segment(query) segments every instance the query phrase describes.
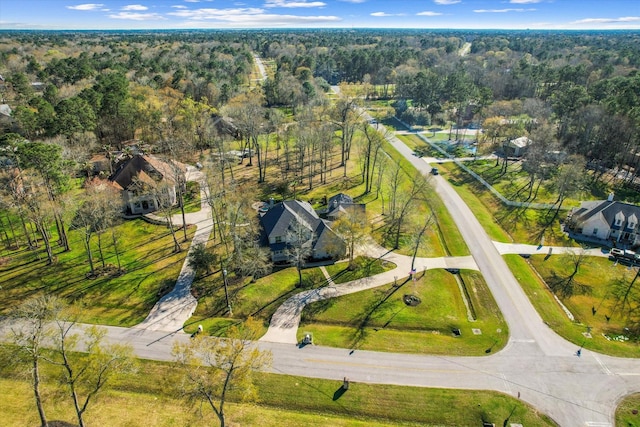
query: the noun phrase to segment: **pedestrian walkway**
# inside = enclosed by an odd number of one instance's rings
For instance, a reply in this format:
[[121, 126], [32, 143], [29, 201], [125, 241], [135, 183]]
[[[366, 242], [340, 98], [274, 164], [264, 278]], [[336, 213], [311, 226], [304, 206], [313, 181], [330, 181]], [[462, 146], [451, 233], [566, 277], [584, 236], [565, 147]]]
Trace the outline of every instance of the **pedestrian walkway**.
[[510, 254], [523, 254], [528, 255], [541, 254], [545, 255], [562, 254], [583, 254], [590, 256], [608, 257], [609, 255], [608, 251], [604, 251], [600, 248], [596, 248], [584, 249], [580, 247], [550, 246], [507, 243], [493, 241], [493, 244], [501, 255]]

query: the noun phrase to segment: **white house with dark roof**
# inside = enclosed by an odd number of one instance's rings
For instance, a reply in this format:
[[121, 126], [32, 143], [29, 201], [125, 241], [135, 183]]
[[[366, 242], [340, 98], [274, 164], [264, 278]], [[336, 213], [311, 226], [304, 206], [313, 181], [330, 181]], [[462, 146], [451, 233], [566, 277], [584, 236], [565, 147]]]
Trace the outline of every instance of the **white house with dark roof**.
[[344, 256], [346, 249], [346, 244], [330, 227], [328, 223], [320, 218], [308, 202], [293, 200], [288, 200], [276, 204], [267, 211], [260, 219], [264, 234], [262, 242], [270, 248], [273, 262], [283, 262], [288, 260], [287, 249], [290, 243], [290, 232], [297, 224], [301, 224], [308, 232], [307, 238], [311, 238], [311, 259], [336, 259]]
[[578, 239], [601, 241], [617, 247], [630, 248], [640, 246], [640, 231], [638, 227], [640, 216], [640, 206], [614, 201], [612, 195], [606, 200], [582, 202], [580, 207], [573, 210], [569, 215], [565, 227], [572, 237]]
[[133, 214], [142, 214], [152, 212], [158, 209], [156, 197], [153, 190], [160, 184], [167, 184], [162, 187], [167, 193], [171, 204], [175, 204], [177, 200], [176, 189], [177, 182], [176, 174], [184, 174], [186, 169], [184, 165], [177, 162], [168, 163], [152, 156], [137, 154], [123, 163], [120, 167], [109, 179], [117, 189], [122, 190], [123, 200], [128, 211]]

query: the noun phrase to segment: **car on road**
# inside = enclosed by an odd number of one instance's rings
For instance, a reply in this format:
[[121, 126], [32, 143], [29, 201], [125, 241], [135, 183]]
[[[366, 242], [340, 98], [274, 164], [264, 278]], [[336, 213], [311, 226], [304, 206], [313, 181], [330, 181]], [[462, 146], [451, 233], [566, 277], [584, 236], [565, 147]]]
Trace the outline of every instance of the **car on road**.
[[439, 173], [438, 168], [434, 167], [432, 167], [431, 172], [432, 175], [438, 175]]

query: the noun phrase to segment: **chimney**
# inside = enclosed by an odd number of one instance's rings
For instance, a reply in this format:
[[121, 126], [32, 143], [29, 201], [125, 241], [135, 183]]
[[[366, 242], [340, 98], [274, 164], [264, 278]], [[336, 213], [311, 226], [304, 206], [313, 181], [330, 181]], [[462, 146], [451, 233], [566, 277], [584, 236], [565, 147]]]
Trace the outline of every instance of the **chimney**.
[[614, 197], [614, 193], [612, 192], [610, 192], [608, 197], [607, 200], [608, 202], [612, 202]]

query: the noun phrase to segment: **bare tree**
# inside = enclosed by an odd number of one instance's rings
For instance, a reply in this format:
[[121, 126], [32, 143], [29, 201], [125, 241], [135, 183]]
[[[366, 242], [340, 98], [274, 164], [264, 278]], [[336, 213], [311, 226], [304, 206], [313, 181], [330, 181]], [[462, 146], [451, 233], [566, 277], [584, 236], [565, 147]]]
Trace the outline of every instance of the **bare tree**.
[[428, 179], [417, 171], [408, 181], [398, 164], [392, 173], [393, 180], [390, 183], [390, 191], [392, 194], [392, 199], [390, 225], [390, 231], [394, 231], [394, 247], [398, 249], [400, 242], [400, 238], [405, 224], [412, 211], [413, 207], [426, 188]]
[[[85, 427], [84, 415], [91, 401], [114, 377], [134, 371], [135, 367], [133, 355], [133, 349], [130, 345], [114, 344], [107, 345], [103, 344], [106, 329], [93, 326], [87, 328], [84, 332], [83, 337], [73, 331], [76, 326], [75, 315], [59, 317], [55, 323], [55, 332], [53, 336], [53, 356], [46, 360], [62, 369], [61, 384], [68, 389], [78, 421], [80, 427]], [[80, 351], [85, 352], [87, 356], [77, 357], [74, 353]]]
[[364, 139], [362, 147], [363, 170], [363, 181], [365, 184], [365, 188], [364, 193], [367, 194], [371, 192], [374, 179], [374, 174], [380, 153], [383, 141], [385, 140], [385, 137], [368, 123], [363, 123], [362, 128]]
[[588, 259], [587, 254], [583, 247], [575, 250], [569, 250], [567, 254], [573, 269], [569, 275], [558, 276], [555, 272], [552, 272], [553, 277], [549, 280], [549, 285], [553, 292], [558, 293], [564, 297], [569, 297], [576, 294], [582, 294], [586, 293], [590, 290], [588, 286], [581, 284], [576, 278], [577, 275], [582, 264]]
[[167, 182], [162, 182], [158, 183], [151, 189], [158, 211], [165, 218], [174, 242], [174, 252], [180, 252], [182, 249], [177, 239], [172, 217], [173, 215], [173, 210], [176, 203], [176, 194], [174, 186]]
[[41, 379], [40, 368], [41, 362], [47, 358], [47, 352], [45, 352], [45, 346], [52, 337], [53, 332], [50, 323], [59, 316], [64, 307], [63, 302], [56, 297], [47, 295], [32, 298], [19, 305], [12, 311], [11, 316], [13, 320], [9, 335], [9, 341], [12, 347], [6, 346], [3, 350], [5, 363], [13, 365], [26, 366], [25, 374], [29, 376], [40, 420], [42, 427], [48, 426], [40, 387]]
[[365, 210], [356, 205], [346, 207], [344, 212], [340, 214], [337, 220], [332, 223], [332, 228], [345, 242], [348, 248], [349, 256], [349, 267], [353, 266], [355, 247], [363, 243], [370, 234], [370, 227]]
[[358, 98], [345, 97], [339, 99], [336, 103], [331, 115], [332, 121], [336, 127], [340, 130], [341, 160], [340, 166], [344, 167], [344, 175], [346, 178], [347, 170], [347, 162], [349, 159], [353, 138], [357, 124], [360, 120], [362, 113], [359, 107]]
[[226, 419], [225, 408], [230, 393], [241, 393], [238, 397], [244, 400], [256, 400], [256, 391], [252, 377], [254, 372], [269, 367], [272, 359], [271, 353], [267, 351], [260, 351], [251, 341], [258, 339], [260, 329], [257, 322], [250, 317], [244, 324], [233, 326], [229, 330], [227, 339], [207, 337], [200, 335], [186, 343], [175, 343], [173, 350], [173, 354], [178, 365], [182, 372], [182, 381], [179, 385], [179, 391], [190, 404], [201, 402], [209, 406], [218, 418], [221, 427], [225, 426]]
[[297, 221], [289, 225], [289, 226], [285, 234], [286, 247], [285, 252], [290, 262], [296, 267], [299, 278], [299, 282], [298, 286], [302, 287], [302, 276], [301, 271], [307, 259], [311, 256], [314, 237], [314, 232], [301, 222]]

